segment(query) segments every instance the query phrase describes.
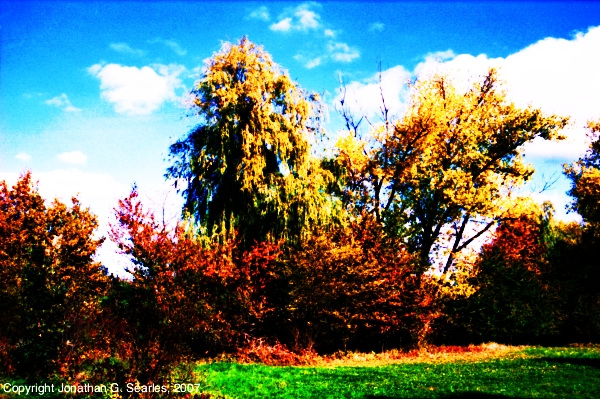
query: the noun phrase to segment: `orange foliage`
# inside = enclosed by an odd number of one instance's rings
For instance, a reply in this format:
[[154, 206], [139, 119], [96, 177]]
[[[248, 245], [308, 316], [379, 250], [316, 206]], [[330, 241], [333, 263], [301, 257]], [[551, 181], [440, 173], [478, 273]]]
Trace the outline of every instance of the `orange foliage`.
[[246, 342], [237, 350], [235, 358], [237, 362], [246, 363], [260, 363], [268, 365], [288, 366], [313, 365], [318, 357], [317, 353], [311, 348], [292, 351], [278, 341], [272, 345], [268, 344], [265, 339], [246, 336]]
[[48, 207], [33, 185], [30, 173], [25, 173], [10, 190], [5, 182], [0, 182], [0, 279], [2, 283], [0, 290], [0, 358], [7, 359], [3, 364], [6, 371], [15, 371], [23, 375], [41, 377], [57, 373], [70, 378], [88, 358], [87, 352], [99, 342], [94, 326], [99, 316], [99, 302], [106, 289], [106, 272], [92, 257], [102, 240], [94, 239], [93, 235], [97, 225], [96, 218], [73, 197], [70, 208], [56, 200]]
[[127, 363], [128, 370], [123, 370], [123, 378], [145, 384], [166, 382], [172, 367], [196, 352], [207, 353], [230, 346], [242, 330], [259, 320], [269, 309], [265, 288], [273, 278], [272, 265], [279, 254], [279, 244], [260, 243], [243, 253], [233, 240], [206, 248], [179, 223], [171, 228], [157, 221], [152, 213], [145, 210], [135, 189], [128, 198], [120, 201], [117, 211], [118, 225], [112, 226], [111, 237], [119, 246], [123, 253], [131, 256], [133, 264], [129, 271], [132, 280], [114, 281], [108, 306], [114, 321], [111, 327], [118, 358]]
[[291, 299], [288, 308], [295, 347], [309, 348], [315, 343], [319, 350], [339, 349], [340, 345], [363, 348], [366, 341], [373, 346], [388, 344], [394, 346], [414, 344], [421, 340], [421, 331], [431, 312], [433, 291], [428, 291], [423, 277], [416, 273], [414, 260], [397, 240], [388, 239], [376, 223], [367, 221], [327, 234], [315, 234], [300, 248], [292, 253], [287, 261], [290, 275]]

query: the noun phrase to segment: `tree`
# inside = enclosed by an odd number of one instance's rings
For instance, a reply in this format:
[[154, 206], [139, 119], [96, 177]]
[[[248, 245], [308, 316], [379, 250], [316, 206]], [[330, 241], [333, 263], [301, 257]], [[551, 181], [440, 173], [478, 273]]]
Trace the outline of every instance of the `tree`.
[[120, 201], [116, 213], [118, 223], [111, 228], [111, 237], [124, 253], [132, 258], [131, 279], [114, 280], [107, 298], [104, 302], [115, 356], [120, 366], [113, 370], [122, 380], [142, 384], [167, 384], [174, 367], [198, 354], [207, 355], [227, 348], [244, 332], [252, 332], [250, 326], [256, 323], [269, 308], [266, 295], [271, 276], [269, 269], [279, 252], [276, 244], [259, 244], [244, 252], [233, 239], [221, 244], [214, 243], [208, 248], [181, 222], [171, 226], [158, 222], [152, 213], [145, 209], [134, 189], [128, 197]]
[[360, 224], [354, 223], [346, 227], [341, 227], [329, 234], [314, 235], [299, 248], [293, 251], [283, 260], [290, 282], [289, 301], [283, 323], [290, 329], [293, 340], [292, 345], [297, 348], [315, 348], [319, 351], [330, 351], [349, 348], [375, 350], [385, 345], [397, 347], [419, 344], [423, 315], [428, 312], [427, 303], [432, 292], [423, 289], [421, 277], [414, 274], [413, 259], [397, 240], [386, 237], [379, 225], [365, 218]]
[[586, 155], [572, 165], [565, 165], [565, 174], [573, 181], [569, 193], [574, 199], [570, 209], [578, 212], [583, 218], [583, 226], [579, 226], [579, 236], [576, 242], [568, 242], [574, 240], [559, 240], [560, 247], [554, 253], [557, 281], [561, 282], [560, 286], [563, 293], [561, 306], [564, 310], [565, 318], [563, 324], [569, 335], [579, 340], [583, 339], [592, 340], [600, 336], [600, 291], [597, 282], [600, 277], [600, 262], [598, 258], [598, 247], [600, 243], [600, 120], [588, 122], [590, 145]]
[[575, 198], [571, 208], [579, 213], [590, 230], [600, 233], [600, 120], [594, 122], [590, 121], [588, 125], [589, 131], [588, 136], [591, 142], [590, 147], [584, 157], [579, 160], [574, 164], [569, 166], [565, 165], [565, 172], [572, 182], [572, 187], [568, 194]]
[[446, 339], [461, 343], [492, 341], [506, 343], [540, 343], [544, 340], [557, 335], [555, 286], [551, 286], [548, 276], [550, 269], [546, 257], [548, 249], [543, 239], [543, 224], [539, 215], [523, 215], [517, 218], [503, 221], [494, 233], [493, 240], [483, 246], [476, 264], [477, 274], [470, 280], [477, 292], [467, 298], [459, 298], [448, 303], [446, 308], [448, 325], [439, 334], [446, 334]]
[[352, 206], [363, 212], [373, 213], [380, 222], [385, 224], [390, 234], [406, 238], [409, 248], [418, 254], [424, 271], [431, 265], [431, 255], [442, 243], [440, 239], [445, 231], [449, 235], [446, 261], [440, 266], [444, 273], [452, 269], [455, 256], [501, 220], [507, 210], [513, 207], [511, 189], [527, 180], [533, 172], [532, 168], [524, 164], [519, 151], [524, 144], [536, 138], [551, 139], [558, 137], [558, 132], [568, 121], [563, 117], [542, 115], [542, 111], [530, 108], [521, 109], [506, 100], [506, 95], [500, 90], [496, 71], [492, 68], [482, 80], [465, 93], [454, 87], [450, 76], [436, 75], [428, 79], [421, 78], [411, 85], [412, 94], [405, 113], [395, 122], [388, 120], [384, 103], [384, 122], [373, 127], [367, 139], [357, 137], [354, 129], [340, 141], [337, 160], [347, 171], [346, 190], [358, 193], [345, 198], [356, 198]]
[[0, 278], [2, 282], [0, 289], [0, 341], [4, 348], [0, 349], [9, 360], [4, 364], [22, 376], [44, 378], [58, 374], [68, 378], [74, 376], [96, 343], [94, 325], [99, 315], [99, 302], [105, 292], [107, 279], [105, 269], [92, 258], [103, 239], [93, 238], [97, 225], [96, 218], [73, 197], [70, 208], [56, 200], [48, 207], [33, 185], [30, 173], [25, 173], [10, 190], [5, 182], [0, 183]]
[[169, 148], [173, 163], [166, 174], [186, 185], [182, 190], [186, 201], [184, 210], [198, 221], [206, 235], [219, 234], [230, 237], [233, 231], [237, 230], [242, 240], [251, 246], [256, 240], [298, 237], [310, 224], [319, 224], [329, 216], [330, 205], [322, 188], [325, 176], [309, 153], [309, 136], [319, 133], [319, 120], [318, 95], [308, 93], [299, 88], [262, 48], [243, 37], [237, 46], [227, 43], [208, 61], [198, 84], [192, 92], [194, 113], [200, 118], [200, 124]]

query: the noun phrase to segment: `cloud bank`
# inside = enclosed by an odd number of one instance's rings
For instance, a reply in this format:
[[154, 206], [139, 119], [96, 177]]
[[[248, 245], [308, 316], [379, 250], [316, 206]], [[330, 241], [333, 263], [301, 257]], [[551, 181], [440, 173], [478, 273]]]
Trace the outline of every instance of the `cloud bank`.
[[[542, 140], [529, 144], [526, 148], [526, 155], [530, 157], [560, 159], [571, 161], [581, 155], [587, 147], [584, 126], [587, 120], [600, 118], [600, 79], [598, 73], [600, 62], [600, 26], [589, 29], [586, 33], [578, 33], [570, 39], [546, 38], [504, 58], [489, 58], [485, 55], [456, 54], [450, 50], [426, 55], [413, 71], [407, 71], [403, 66], [397, 66], [381, 72], [382, 84], [387, 107], [394, 113], [400, 113], [408, 98], [405, 83], [416, 76], [427, 76], [436, 73], [446, 73], [452, 76], [456, 85], [465, 90], [482, 77], [491, 66], [497, 68], [509, 100], [522, 107], [531, 106], [542, 109], [546, 113], [570, 116], [573, 124], [564, 131], [568, 139], [560, 143], [547, 142]], [[375, 75], [367, 79], [346, 84], [346, 104], [352, 112], [372, 117], [380, 112], [381, 98], [379, 87], [379, 75]], [[335, 99], [337, 105], [342, 97], [341, 92]]]
[[[392, 114], [401, 115], [408, 99], [405, 82], [418, 76], [423, 77], [437, 73], [449, 74], [459, 89], [467, 90], [493, 66], [497, 69], [508, 99], [521, 107], [533, 106], [548, 114], [556, 114], [571, 117], [571, 124], [561, 132], [566, 136], [565, 140], [558, 142], [537, 139], [523, 147], [523, 151], [526, 161], [535, 163], [536, 169], [557, 174], [559, 181], [557, 187], [544, 192], [531, 194], [538, 200], [551, 200], [556, 206], [556, 217], [567, 220], [577, 220], [577, 214], [566, 214], [564, 207], [569, 200], [565, 193], [568, 183], [561, 173], [563, 163], [571, 163], [583, 155], [589, 146], [585, 125], [588, 120], [600, 118], [600, 78], [598, 72], [600, 61], [600, 25], [576, 34], [569, 39], [555, 38], [546, 38], [503, 58], [490, 58], [485, 55], [457, 54], [450, 50], [425, 55], [423, 60], [411, 72], [399, 65], [381, 72], [381, 84], [387, 107]], [[355, 115], [373, 118], [381, 114], [381, 96], [379, 74], [374, 74], [371, 78], [347, 83], [344, 90], [333, 99], [337, 107], [341, 99], [345, 101], [344, 105]], [[536, 173], [534, 180], [544, 179]]]

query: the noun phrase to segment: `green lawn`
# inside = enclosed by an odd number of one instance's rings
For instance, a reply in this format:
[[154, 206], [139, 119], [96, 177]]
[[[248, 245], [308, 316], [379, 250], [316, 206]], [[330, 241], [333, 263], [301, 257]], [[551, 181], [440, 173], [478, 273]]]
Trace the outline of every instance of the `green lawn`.
[[510, 353], [499, 358], [471, 361], [462, 360], [451, 362], [416, 361], [377, 366], [358, 366], [282, 367], [228, 363], [216, 363], [199, 365], [197, 370], [205, 375], [206, 392], [220, 393], [229, 398], [243, 399], [256, 398], [362, 398], [366, 399], [445, 398], [581, 398], [600, 399], [600, 347], [590, 348], [530, 348]]

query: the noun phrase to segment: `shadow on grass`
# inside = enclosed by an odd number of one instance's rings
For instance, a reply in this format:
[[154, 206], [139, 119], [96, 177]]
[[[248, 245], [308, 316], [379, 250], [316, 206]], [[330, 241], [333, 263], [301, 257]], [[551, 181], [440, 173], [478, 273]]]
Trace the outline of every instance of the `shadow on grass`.
[[[457, 393], [444, 395], [439, 397], [439, 399], [502, 399], [521, 399], [511, 396], [507, 396], [495, 394], [489, 394], [477, 392], [463, 392]], [[404, 397], [372, 395], [369, 395], [364, 398], [367, 399], [412, 399], [412, 397]]]
[[596, 358], [585, 358], [551, 357], [543, 357], [534, 360], [541, 361], [551, 363], [555, 363], [576, 365], [581, 366], [592, 367], [600, 370], [600, 359]]

